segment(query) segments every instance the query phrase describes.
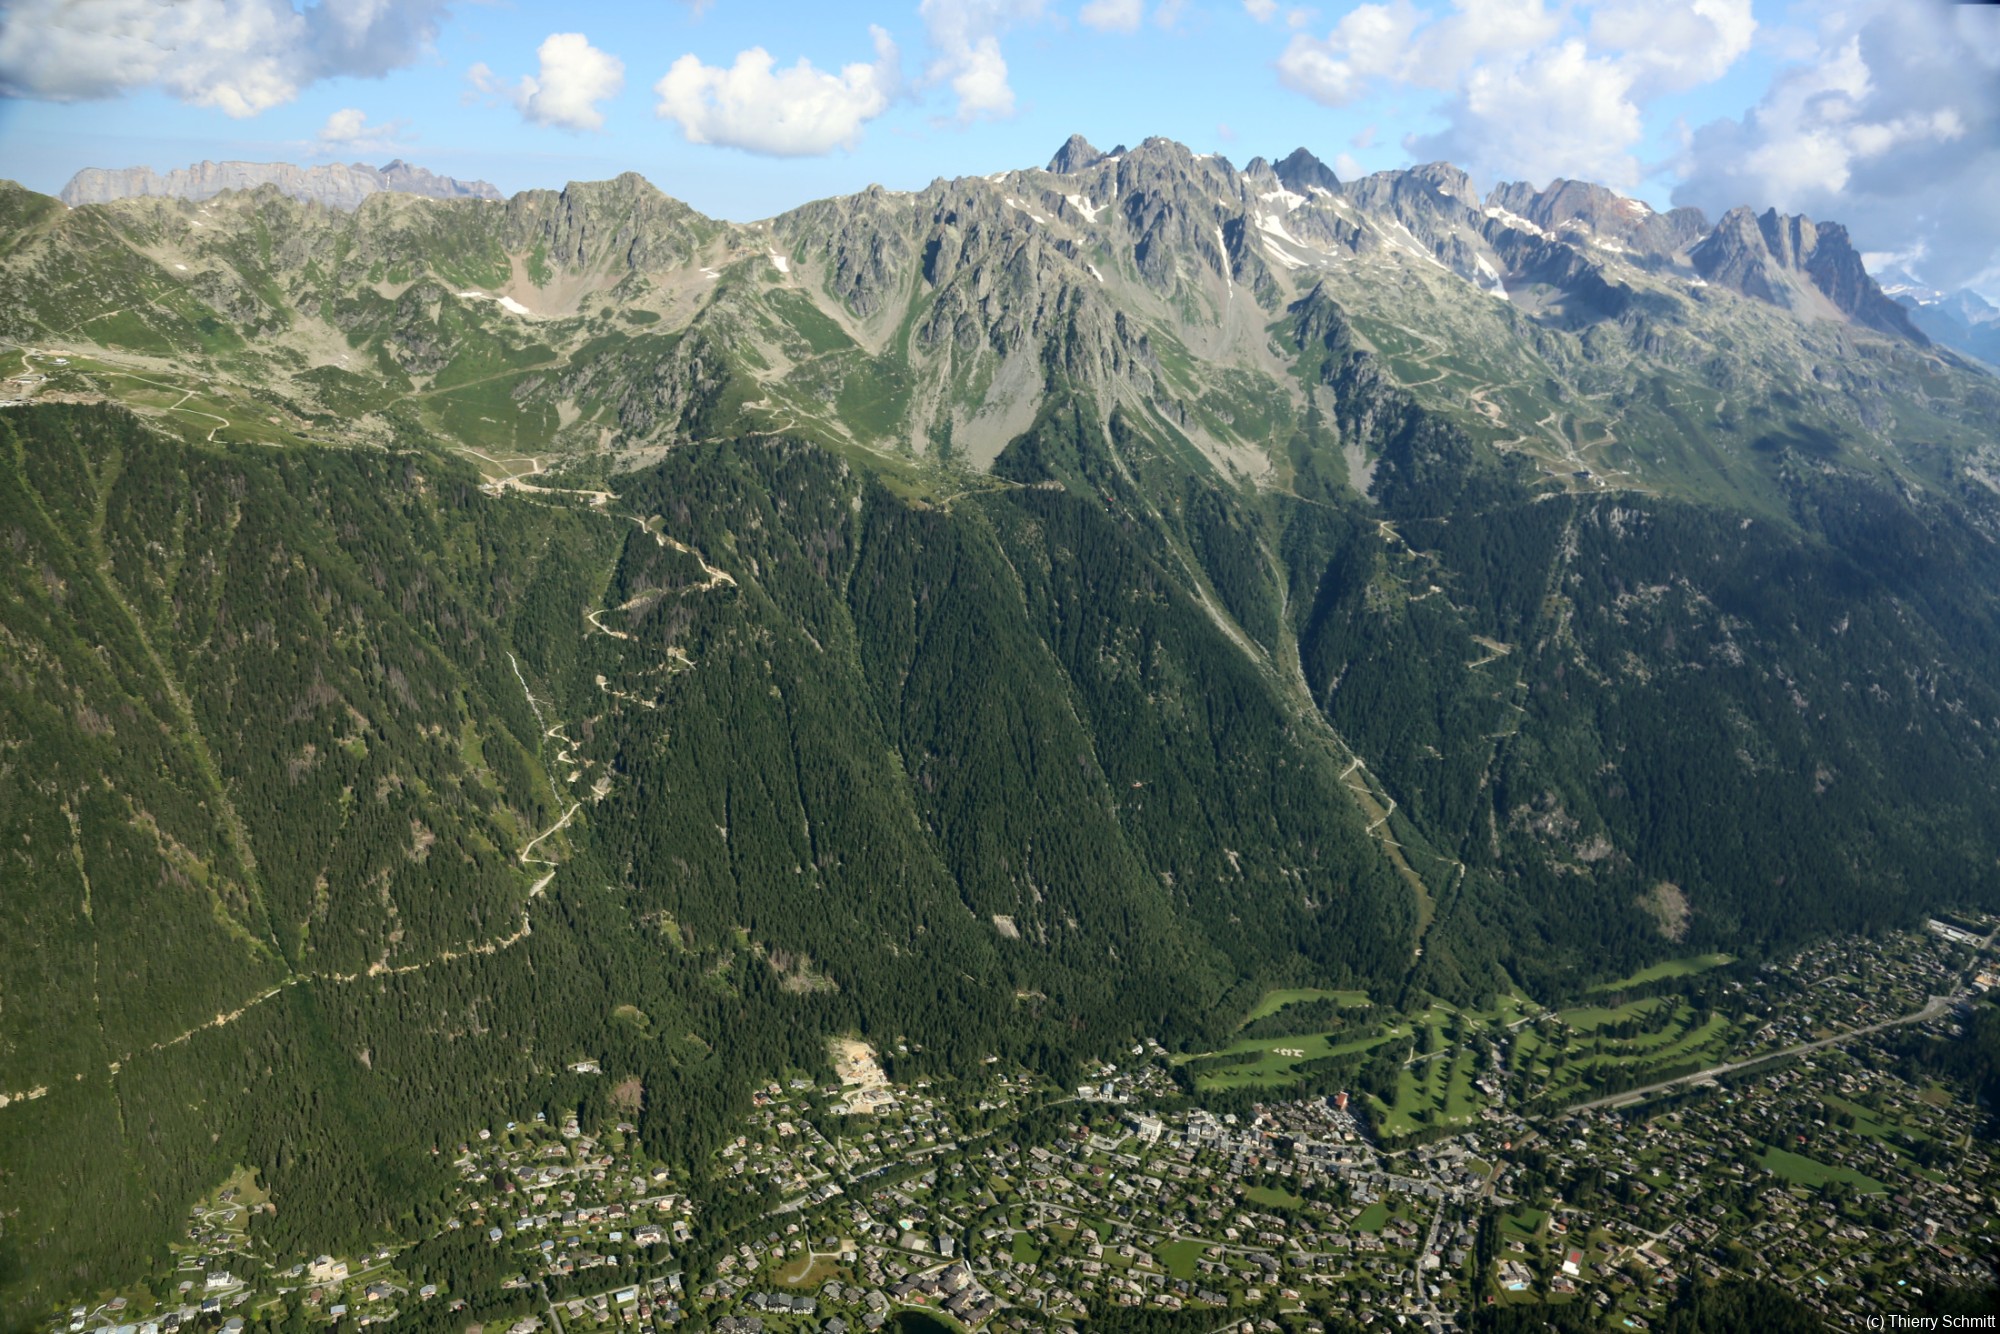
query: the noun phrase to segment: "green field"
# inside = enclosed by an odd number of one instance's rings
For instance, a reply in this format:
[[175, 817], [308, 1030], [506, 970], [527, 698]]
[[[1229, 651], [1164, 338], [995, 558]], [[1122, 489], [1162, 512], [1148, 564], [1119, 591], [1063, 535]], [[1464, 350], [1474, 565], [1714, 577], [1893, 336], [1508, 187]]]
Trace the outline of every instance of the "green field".
[[[1565, 1066], [1544, 1091], [1560, 1098], [1618, 1083], [1629, 1086], [1659, 1072], [1687, 1070], [1714, 1063], [1727, 1055], [1737, 1031], [1723, 1015], [1713, 1013], [1698, 1022], [1695, 1009], [1670, 997], [1650, 997], [1615, 1007], [1579, 1007], [1560, 1014], [1569, 1030], [1560, 1049]], [[1525, 1034], [1516, 1052], [1517, 1063], [1550, 1065], [1556, 1054], [1539, 1036], [1531, 1044]], [[1609, 1036], [1605, 1030], [1636, 1021], [1640, 1030], [1630, 1036]]]
[[1237, 1027], [1241, 1028], [1295, 1004], [1318, 1000], [1329, 1000], [1350, 1008], [1365, 1006], [1371, 1002], [1368, 994], [1362, 991], [1307, 988], [1283, 988], [1268, 990]]
[[1303, 1197], [1283, 1190], [1270, 1187], [1256, 1186], [1244, 1189], [1242, 1193], [1245, 1199], [1270, 1207], [1296, 1208], [1304, 1204]]
[[1472, 1083], [1476, 1076], [1474, 1057], [1470, 1048], [1459, 1048], [1406, 1067], [1399, 1073], [1396, 1099], [1381, 1116], [1380, 1131], [1390, 1137], [1405, 1135], [1427, 1126], [1472, 1121], [1483, 1101]]
[[1735, 957], [1725, 953], [1710, 953], [1681, 959], [1669, 960], [1650, 966], [1622, 979], [1599, 984], [1589, 989], [1593, 993], [1619, 991], [1663, 980], [1693, 975], [1735, 962]]
[[1183, 1062], [1216, 1056], [1244, 1058], [1239, 1063], [1197, 1073], [1197, 1084], [1203, 1091], [1241, 1087], [1281, 1085], [1294, 1082], [1300, 1077], [1296, 1069], [1302, 1064], [1327, 1057], [1357, 1054], [1409, 1033], [1408, 1025], [1398, 1025], [1384, 1032], [1336, 1044], [1325, 1034], [1307, 1034], [1242, 1040], [1218, 1052], [1182, 1058]]
[[1616, 1007], [1584, 1006], [1561, 1011], [1559, 1017], [1573, 1031], [1584, 1032], [1642, 1017], [1666, 1004], [1663, 998], [1654, 997], [1633, 1001]]
[[1880, 1114], [1872, 1111], [1860, 1104], [1836, 1097], [1827, 1097], [1826, 1103], [1852, 1114], [1856, 1119], [1855, 1131], [1863, 1136], [1887, 1142], [1893, 1147], [1906, 1137], [1921, 1141], [1930, 1139], [1929, 1135], [1894, 1122], [1883, 1120]]
[[1853, 1169], [1831, 1165], [1779, 1148], [1771, 1147], [1758, 1157], [1759, 1164], [1789, 1183], [1815, 1188], [1833, 1181], [1843, 1181], [1866, 1193], [1884, 1193], [1888, 1189], [1884, 1184]]
[[1389, 1206], [1385, 1202], [1377, 1201], [1363, 1210], [1354, 1220], [1351, 1226], [1355, 1232], [1379, 1232], [1386, 1226], [1390, 1218]]
[[1160, 1248], [1156, 1254], [1157, 1259], [1170, 1275], [1179, 1280], [1192, 1281], [1195, 1275], [1197, 1262], [1205, 1248], [1202, 1241], [1185, 1239], [1172, 1242]]

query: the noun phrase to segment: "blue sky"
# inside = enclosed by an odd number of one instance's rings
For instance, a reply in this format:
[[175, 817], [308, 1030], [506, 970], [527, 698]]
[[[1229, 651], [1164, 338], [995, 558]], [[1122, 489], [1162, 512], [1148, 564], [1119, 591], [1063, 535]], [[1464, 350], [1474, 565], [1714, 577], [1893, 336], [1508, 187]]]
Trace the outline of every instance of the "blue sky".
[[1071, 131], [1106, 147], [1160, 133], [1239, 162], [1305, 145], [1346, 175], [1444, 156], [1481, 181], [1566, 175], [1606, 181], [1655, 204], [1770, 205], [1848, 221], [1862, 246], [1944, 285], [2000, 285], [2000, 10], [1937, 0], [1840, 0], [1806, 7], [1761, 0], [1510, 0], [1303, 4], [1274, 0], [932, 0], [842, 4], [688, 0], [455, 3], [430, 0], [8, 0], [0, 27], [0, 173], [52, 193], [80, 166], [177, 166], [202, 159], [409, 161], [514, 190], [635, 170], [708, 214], [745, 220], [873, 182], [909, 189], [936, 177], [1040, 164]]

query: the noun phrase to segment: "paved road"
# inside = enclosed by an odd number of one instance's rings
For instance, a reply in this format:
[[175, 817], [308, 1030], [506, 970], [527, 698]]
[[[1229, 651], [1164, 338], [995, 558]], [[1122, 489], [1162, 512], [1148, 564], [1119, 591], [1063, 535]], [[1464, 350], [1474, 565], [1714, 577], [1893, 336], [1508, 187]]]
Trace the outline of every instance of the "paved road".
[[1822, 1039], [1720, 1065], [1668, 1080], [1569, 1107], [1567, 1111], [1585, 1111], [1637, 1102], [1655, 1093], [1679, 1086], [1721, 1076], [1749, 1067], [1834, 1046], [1891, 1028], [1926, 1021], [1942, 1015], [1958, 1000], [1960, 996], [1932, 996], [1921, 1010], [1896, 1018], [1842, 1032]]
[[565, 1334], [564, 1327], [551, 1296], [543, 1279], [537, 1278], [537, 1286], [544, 1300], [555, 1334]]

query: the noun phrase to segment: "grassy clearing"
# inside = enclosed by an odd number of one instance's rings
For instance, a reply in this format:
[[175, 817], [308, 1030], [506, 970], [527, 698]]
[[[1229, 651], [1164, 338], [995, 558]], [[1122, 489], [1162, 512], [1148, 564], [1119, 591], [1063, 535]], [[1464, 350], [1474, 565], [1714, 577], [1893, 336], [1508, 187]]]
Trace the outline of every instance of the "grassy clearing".
[[1236, 1063], [1197, 1072], [1197, 1084], [1203, 1090], [1290, 1084], [1302, 1077], [1298, 1068], [1305, 1063], [1325, 1058], [1357, 1054], [1408, 1034], [1408, 1025], [1398, 1025], [1382, 1032], [1335, 1044], [1327, 1034], [1306, 1034], [1242, 1040], [1221, 1051], [1183, 1059], [1196, 1060], [1212, 1057], [1239, 1058]]
[[1640, 1018], [1667, 1004], [1663, 998], [1654, 997], [1634, 1001], [1615, 1007], [1587, 1006], [1561, 1011], [1558, 1017], [1574, 1032], [1582, 1033]]
[[1391, 1137], [1409, 1134], [1423, 1128], [1452, 1123], [1466, 1123], [1475, 1119], [1483, 1100], [1472, 1084], [1477, 1075], [1474, 1053], [1470, 1047], [1439, 1048], [1444, 1053], [1428, 1059], [1419, 1059], [1399, 1072], [1396, 1098], [1383, 1112], [1379, 1125], [1382, 1133]]
[[1390, 1210], [1387, 1202], [1377, 1201], [1365, 1208], [1354, 1220], [1351, 1226], [1355, 1232], [1379, 1233], [1390, 1221]]
[[775, 1277], [775, 1281], [782, 1286], [801, 1289], [814, 1288], [822, 1285], [838, 1272], [838, 1265], [833, 1259], [807, 1252], [787, 1264]]
[[1172, 1242], [1160, 1248], [1156, 1257], [1164, 1269], [1174, 1278], [1183, 1281], [1192, 1281], [1197, 1271], [1197, 1263], [1204, 1249], [1204, 1242], [1184, 1239]]
[[1863, 1136], [1885, 1142], [1896, 1148], [1905, 1138], [1927, 1142], [1931, 1137], [1921, 1131], [1910, 1128], [1898, 1123], [1882, 1119], [1881, 1115], [1858, 1103], [1835, 1097], [1827, 1097], [1826, 1103], [1854, 1116], [1856, 1120], [1854, 1130]]
[[1735, 962], [1735, 956], [1724, 953], [1710, 953], [1686, 958], [1664, 961], [1640, 970], [1625, 978], [1600, 984], [1589, 989], [1591, 993], [1616, 992], [1663, 980], [1690, 976]]
[[1243, 1194], [1244, 1198], [1269, 1207], [1297, 1208], [1305, 1204], [1303, 1197], [1284, 1190], [1271, 1187], [1256, 1186], [1244, 1189]]
[[1759, 1156], [1758, 1163], [1788, 1183], [1816, 1189], [1832, 1181], [1844, 1181], [1865, 1193], [1885, 1193], [1887, 1188], [1884, 1184], [1852, 1168], [1831, 1165], [1773, 1146]]
[[1238, 1025], [1239, 1029], [1290, 1006], [1310, 1001], [1327, 1000], [1349, 1008], [1361, 1007], [1371, 1003], [1366, 991], [1320, 989], [1316, 988], [1278, 988], [1267, 991]]

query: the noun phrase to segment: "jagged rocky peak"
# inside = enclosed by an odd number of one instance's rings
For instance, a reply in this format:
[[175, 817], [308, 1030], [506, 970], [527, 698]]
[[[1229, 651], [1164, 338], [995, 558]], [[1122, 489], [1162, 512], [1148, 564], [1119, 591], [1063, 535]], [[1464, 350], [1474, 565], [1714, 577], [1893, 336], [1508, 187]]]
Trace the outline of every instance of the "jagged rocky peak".
[[1068, 175], [1080, 172], [1103, 160], [1108, 155], [1095, 148], [1082, 134], [1072, 134], [1050, 160], [1047, 169], [1051, 174]]
[[1378, 172], [1345, 184], [1343, 193], [1362, 207], [1396, 215], [1409, 225], [1416, 218], [1448, 218], [1455, 222], [1477, 213], [1481, 205], [1467, 173], [1449, 163], [1437, 162], [1405, 169]]
[[1429, 190], [1441, 199], [1475, 210], [1479, 207], [1479, 199], [1470, 177], [1465, 171], [1448, 162], [1433, 162], [1412, 167], [1404, 173], [1408, 180]]
[[546, 245], [551, 263], [574, 269], [601, 265], [642, 270], [687, 259], [703, 230], [714, 225], [686, 205], [669, 197], [637, 172], [626, 172], [609, 181], [571, 182], [560, 191], [526, 190], [506, 202], [506, 241], [509, 249], [529, 250], [538, 243]]
[[361, 164], [322, 164], [304, 168], [287, 163], [203, 162], [161, 174], [146, 166], [121, 169], [87, 168], [77, 172], [59, 196], [72, 207], [134, 197], [161, 197], [203, 201], [229, 190], [251, 190], [269, 184], [291, 198], [350, 211], [371, 195], [382, 193], [410, 194], [435, 199], [502, 199], [496, 187], [484, 181], [460, 181], [396, 159], [379, 168]]
[[1780, 215], [1774, 207], [1759, 216], [1746, 206], [1729, 210], [1711, 233], [1691, 249], [1688, 256], [1704, 279], [1756, 299], [1804, 314], [1841, 318], [1927, 346], [1929, 341], [1912, 323], [1906, 310], [1886, 295], [1867, 272], [1843, 225], [1816, 222], [1801, 215]]
[[1644, 203], [1599, 184], [1557, 178], [1541, 191], [1524, 181], [1500, 184], [1488, 195], [1488, 206], [1506, 210], [1554, 234], [1580, 230], [1648, 256], [1670, 259], [1707, 232], [1707, 220], [1699, 209], [1683, 207], [1662, 215]]
[[1299, 147], [1275, 164], [1274, 170], [1278, 180], [1289, 190], [1300, 195], [1310, 195], [1315, 187], [1334, 193], [1340, 192], [1341, 184], [1334, 172], [1304, 147]]

